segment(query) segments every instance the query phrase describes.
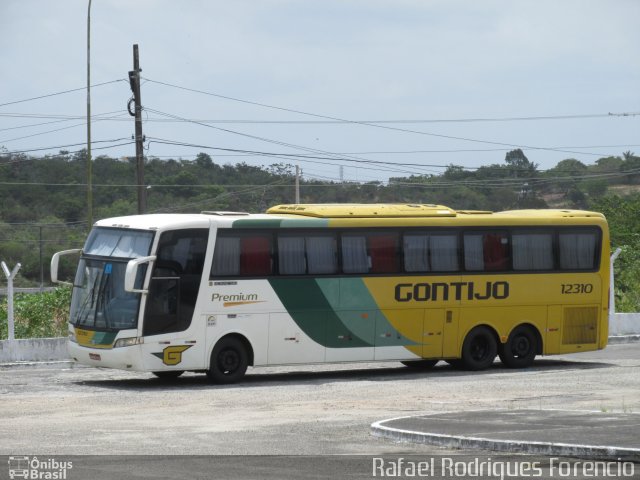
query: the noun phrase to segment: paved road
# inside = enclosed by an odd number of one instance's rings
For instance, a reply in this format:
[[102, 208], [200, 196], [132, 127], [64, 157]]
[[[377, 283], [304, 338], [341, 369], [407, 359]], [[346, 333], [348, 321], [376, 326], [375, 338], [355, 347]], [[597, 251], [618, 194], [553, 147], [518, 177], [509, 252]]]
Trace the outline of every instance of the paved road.
[[209, 385], [202, 375], [186, 375], [173, 384], [161, 382], [150, 375], [63, 365], [43, 367], [0, 368], [0, 455], [24, 454], [53, 455], [93, 454], [302, 455], [329, 454], [397, 455], [401, 454], [452, 453], [435, 447], [394, 442], [370, 436], [370, 424], [378, 420], [405, 415], [498, 408], [539, 410], [556, 408], [608, 412], [640, 412], [640, 344], [609, 346], [605, 351], [539, 359], [533, 368], [520, 371], [502, 369], [499, 363], [487, 371], [478, 373], [458, 372], [442, 363], [430, 371], [416, 372], [393, 363], [268, 368], [251, 370], [244, 383], [232, 386]]

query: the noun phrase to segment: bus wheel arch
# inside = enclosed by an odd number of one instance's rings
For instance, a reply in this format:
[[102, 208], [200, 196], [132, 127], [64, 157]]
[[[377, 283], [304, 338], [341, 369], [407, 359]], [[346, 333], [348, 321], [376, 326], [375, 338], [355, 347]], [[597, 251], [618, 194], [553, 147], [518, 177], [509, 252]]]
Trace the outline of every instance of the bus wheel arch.
[[488, 368], [493, 362], [498, 353], [498, 346], [499, 342], [498, 335], [494, 328], [487, 325], [478, 325], [471, 329], [465, 336], [462, 347], [460, 362], [454, 362], [453, 365], [460, 368], [473, 371], [482, 370]]
[[209, 368], [206, 372], [209, 379], [214, 383], [227, 384], [234, 383], [240, 380], [244, 375], [248, 366], [253, 364], [253, 349], [249, 341], [243, 335], [237, 334], [228, 334], [219, 339], [211, 351]]
[[506, 342], [499, 345], [498, 353], [501, 360], [504, 365], [509, 368], [525, 368], [532, 365], [537, 354], [541, 354], [543, 350], [542, 337], [539, 331], [534, 325], [527, 323], [523, 323], [512, 329]]

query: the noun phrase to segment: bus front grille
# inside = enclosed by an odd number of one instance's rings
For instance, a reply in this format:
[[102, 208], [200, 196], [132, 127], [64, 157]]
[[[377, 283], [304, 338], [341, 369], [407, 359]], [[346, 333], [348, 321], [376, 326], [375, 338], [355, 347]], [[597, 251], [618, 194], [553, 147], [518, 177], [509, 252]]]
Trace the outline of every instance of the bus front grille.
[[562, 343], [566, 345], [583, 344], [592, 344], [597, 342], [597, 331], [598, 307], [567, 307], [564, 311], [564, 318], [562, 334]]

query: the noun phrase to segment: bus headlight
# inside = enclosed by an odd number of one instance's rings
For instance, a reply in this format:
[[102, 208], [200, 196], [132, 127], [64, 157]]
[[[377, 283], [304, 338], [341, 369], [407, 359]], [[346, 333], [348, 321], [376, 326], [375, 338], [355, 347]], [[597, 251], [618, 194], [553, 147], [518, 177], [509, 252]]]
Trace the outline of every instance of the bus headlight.
[[125, 347], [132, 346], [144, 343], [142, 338], [136, 337], [131, 337], [127, 338], [122, 338], [117, 340], [114, 345], [114, 348]]
[[71, 342], [77, 343], [76, 334], [75, 336], [75, 331], [69, 331], [68, 334], [68, 340]]

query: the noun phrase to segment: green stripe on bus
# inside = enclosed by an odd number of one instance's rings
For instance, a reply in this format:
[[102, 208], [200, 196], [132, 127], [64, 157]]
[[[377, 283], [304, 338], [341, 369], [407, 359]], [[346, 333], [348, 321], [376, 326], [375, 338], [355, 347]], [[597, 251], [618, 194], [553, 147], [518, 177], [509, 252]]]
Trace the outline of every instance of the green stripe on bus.
[[[334, 348], [370, 347], [377, 344], [381, 346], [404, 346], [417, 344], [398, 332], [378, 306], [362, 279], [358, 278], [325, 278], [309, 279], [293, 278], [289, 279], [275, 278], [268, 281], [295, 322], [314, 341], [326, 347]], [[375, 338], [379, 332], [396, 332], [393, 337]]]
[[232, 224], [232, 228], [279, 228], [281, 223], [281, 219], [241, 219], [239, 220], [235, 220]]
[[372, 343], [365, 341], [358, 336], [340, 319], [327, 299], [315, 279], [303, 279], [297, 278], [293, 279], [272, 278], [269, 282], [290, 315], [303, 332], [316, 342], [326, 347], [337, 348], [372, 347]]
[[93, 341], [94, 341], [96, 345], [112, 345], [118, 332], [100, 332], [96, 331], [93, 337]]
[[[416, 343], [405, 337], [394, 327], [380, 308], [362, 278], [344, 278], [336, 279], [318, 278], [316, 280], [323, 293], [341, 320], [354, 334], [368, 343], [387, 346], [393, 346], [416, 345]], [[393, 337], [381, 339], [379, 332], [389, 332], [394, 330], [396, 333]]]
[[235, 228], [297, 228], [327, 228], [329, 224], [329, 219], [305, 218], [289, 218], [279, 219], [281, 218], [271, 219], [267, 218], [265, 219], [240, 219], [233, 222], [232, 227]]

